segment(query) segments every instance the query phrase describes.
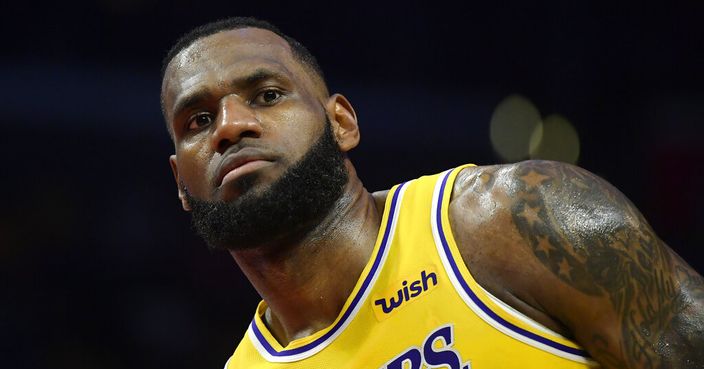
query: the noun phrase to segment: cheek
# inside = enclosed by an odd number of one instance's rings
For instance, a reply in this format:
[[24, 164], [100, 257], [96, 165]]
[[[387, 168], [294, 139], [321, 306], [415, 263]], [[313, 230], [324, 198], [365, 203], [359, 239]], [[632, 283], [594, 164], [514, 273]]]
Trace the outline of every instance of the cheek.
[[313, 143], [322, 135], [325, 122], [325, 118], [312, 111], [304, 110], [295, 110], [291, 109], [278, 114], [275, 119], [277, 123], [271, 126], [269, 133], [273, 136], [278, 136], [282, 151], [287, 153], [287, 158], [290, 163], [295, 163], [310, 149]]
[[203, 145], [184, 145], [176, 152], [179, 175], [179, 180], [188, 187], [189, 192], [194, 196], [201, 197], [207, 193], [205, 190], [209, 184], [210, 178], [208, 167], [209, 161], [209, 156], [205, 151]]

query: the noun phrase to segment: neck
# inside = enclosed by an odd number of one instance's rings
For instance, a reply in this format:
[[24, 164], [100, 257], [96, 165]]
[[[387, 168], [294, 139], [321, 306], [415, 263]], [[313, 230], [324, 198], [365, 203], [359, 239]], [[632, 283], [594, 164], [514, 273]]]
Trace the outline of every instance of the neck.
[[269, 309], [265, 316], [265, 321], [273, 335], [284, 347], [292, 340], [307, 336], [328, 326], [336, 319], [371, 255], [380, 225], [383, 208], [378, 206], [371, 194], [366, 191], [351, 165], [347, 161], [347, 167], [350, 179], [343, 194], [325, 218], [315, 229], [294, 245], [271, 245], [245, 250], [236, 250], [229, 252], [260, 295], [267, 302]]

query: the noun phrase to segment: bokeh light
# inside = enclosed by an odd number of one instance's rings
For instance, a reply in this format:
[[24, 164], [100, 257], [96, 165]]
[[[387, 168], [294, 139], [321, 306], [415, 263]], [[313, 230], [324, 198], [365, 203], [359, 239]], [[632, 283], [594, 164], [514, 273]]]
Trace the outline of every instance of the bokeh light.
[[529, 145], [529, 155], [531, 159], [538, 159], [553, 160], [576, 164], [579, 157], [580, 149], [580, 144], [578, 135], [576, 130], [570, 121], [563, 116], [556, 113], [545, 118], [542, 123], [535, 129], [530, 138]]
[[552, 160], [576, 164], [580, 153], [580, 144], [577, 132], [572, 123], [566, 118], [559, 114], [552, 114], [542, 120], [539, 109], [527, 98], [516, 93], [505, 98], [498, 104], [493, 113], [490, 124], [490, 137], [493, 148], [502, 159], [509, 162], [517, 161], [529, 158], [536, 159]]
[[490, 137], [493, 148], [504, 160], [513, 161], [528, 158], [531, 138], [535, 132], [540, 132], [541, 118], [538, 110], [531, 101], [520, 95], [510, 95], [500, 102], [495, 109], [490, 122]]

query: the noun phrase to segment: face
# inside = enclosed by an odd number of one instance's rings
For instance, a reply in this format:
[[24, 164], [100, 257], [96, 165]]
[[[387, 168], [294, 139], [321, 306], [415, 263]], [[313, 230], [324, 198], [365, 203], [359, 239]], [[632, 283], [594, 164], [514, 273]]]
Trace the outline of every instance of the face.
[[326, 96], [317, 81], [305, 67], [293, 57], [286, 41], [266, 30], [245, 28], [217, 33], [197, 41], [174, 58], [167, 69], [162, 87], [164, 111], [172, 133], [176, 151], [170, 160], [179, 188], [179, 194], [185, 210], [191, 210], [193, 202], [239, 206], [243, 199], [267, 196], [269, 191], [299, 164], [324, 135], [326, 123], [330, 125], [329, 132], [339, 151], [345, 152], [358, 144], [358, 134], [354, 112], [342, 95]]
[[172, 131], [176, 152], [172, 164], [180, 182], [187, 186], [191, 195], [201, 199], [219, 201], [232, 201], [246, 190], [237, 184], [248, 174], [258, 172], [256, 183], [250, 183], [250, 189], [256, 190], [274, 182], [285, 170], [302, 157], [322, 131], [325, 113], [321, 99], [316, 94], [315, 84], [301, 64], [294, 59], [285, 41], [269, 31], [245, 28], [215, 34], [197, 41], [174, 58], [167, 70], [162, 90], [166, 115]]

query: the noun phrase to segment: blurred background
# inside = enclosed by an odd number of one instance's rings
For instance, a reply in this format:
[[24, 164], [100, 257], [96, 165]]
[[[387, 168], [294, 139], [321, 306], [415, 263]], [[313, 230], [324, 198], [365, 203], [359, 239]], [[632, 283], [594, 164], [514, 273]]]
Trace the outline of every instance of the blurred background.
[[342, 92], [353, 102], [360, 119], [363, 141], [352, 157], [369, 191], [383, 189], [401, 181], [468, 162], [488, 164], [535, 158], [549, 158], [576, 163], [613, 183], [639, 207], [659, 235], [698, 270], [704, 272], [703, 246], [704, 130], [704, 3], [692, 1], [679, 4], [636, 5], [590, 2], [505, 2], [458, 6], [426, 1], [407, 1], [399, 4], [365, 3], [116, 0], [74, 2], [5, 2], [0, 8], [3, 37], [0, 65], [0, 140], [2, 207], [0, 214], [0, 362], [1, 368], [220, 368], [239, 342], [259, 298], [226, 253], [212, 253], [191, 231], [188, 215], [181, 211], [167, 158], [173, 151], [159, 108], [161, 58], [181, 34], [200, 24], [227, 16], [250, 15], [269, 20], [305, 45], [318, 57], [333, 91]]

